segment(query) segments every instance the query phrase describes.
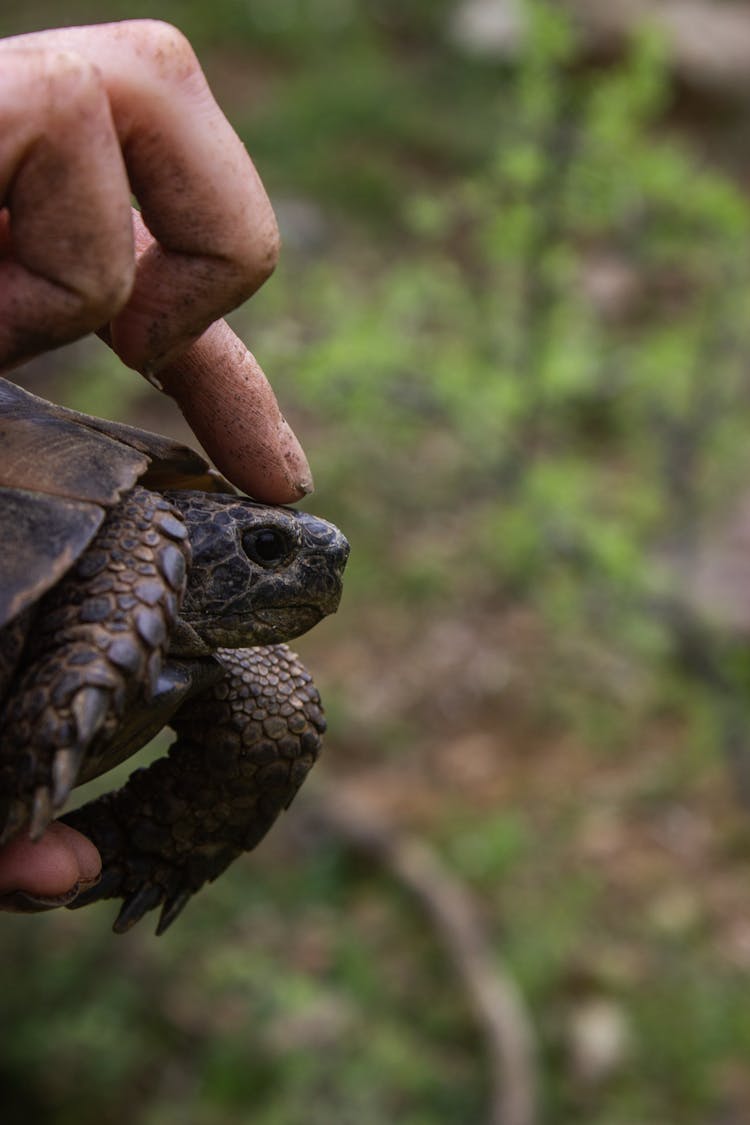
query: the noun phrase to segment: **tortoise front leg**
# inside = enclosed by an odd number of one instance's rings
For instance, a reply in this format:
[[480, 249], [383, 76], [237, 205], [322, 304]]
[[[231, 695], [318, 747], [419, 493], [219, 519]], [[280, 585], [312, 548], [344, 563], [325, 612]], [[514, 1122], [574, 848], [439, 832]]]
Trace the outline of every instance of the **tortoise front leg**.
[[54, 812], [63, 805], [73, 785], [104, 771], [120, 760], [111, 743], [125, 712], [138, 698], [156, 687], [168, 638], [177, 617], [190, 555], [187, 533], [179, 514], [158, 494], [136, 487], [106, 518], [96, 537], [66, 577], [41, 600], [29, 624], [21, 661], [25, 669], [11, 685], [7, 702], [0, 715], [0, 844], [14, 836], [28, 823], [32, 839], [41, 835]]
[[167, 757], [133, 773], [122, 790], [102, 796], [61, 819], [90, 838], [102, 853], [103, 871], [101, 881], [70, 904], [72, 910], [104, 898], [121, 897], [125, 900], [113, 928], [124, 933], [148, 911], [163, 903], [156, 934], [163, 934], [198, 888], [217, 877], [238, 855], [255, 847], [293, 798], [318, 755], [325, 724], [318, 694], [307, 671], [285, 644], [259, 648], [218, 650], [217, 656], [225, 669], [225, 677], [201, 694], [191, 697], [170, 721], [178, 736]]

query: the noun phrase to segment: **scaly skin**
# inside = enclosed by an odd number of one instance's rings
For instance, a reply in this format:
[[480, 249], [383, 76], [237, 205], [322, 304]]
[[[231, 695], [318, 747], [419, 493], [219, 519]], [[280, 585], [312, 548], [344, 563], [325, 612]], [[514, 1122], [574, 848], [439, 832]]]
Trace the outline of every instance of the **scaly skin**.
[[240, 854], [255, 847], [293, 798], [317, 758], [325, 725], [318, 694], [309, 676], [286, 644], [254, 649], [218, 650], [217, 656], [226, 671], [221, 681], [183, 706], [171, 722], [178, 736], [167, 757], [133, 773], [123, 789], [102, 797], [63, 817], [64, 821], [93, 840], [103, 857], [102, 881], [71, 904], [72, 909], [106, 898], [122, 897], [125, 901], [114, 925], [115, 932], [125, 932], [149, 910], [163, 904], [157, 934], [163, 933], [202, 884], [215, 878]]
[[254, 848], [292, 799], [318, 755], [324, 722], [317, 691], [296, 656], [278, 642], [300, 634], [337, 606], [348, 546], [336, 528], [302, 512], [267, 507], [229, 494], [209, 495], [196, 491], [158, 493], [136, 486], [109, 512], [94, 539], [63, 579], [0, 632], [0, 678], [5, 677], [8, 698], [0, 714], [0, 841], [28, 827], [32, 839], [39, 836], [74, 784], [103, 772], [133, 753], [167, 723], [178, 734], [169, 756], [134, 774], [120, 792], [105, 795], [62, 819], [92, 838], [103, 856], [102, 882], [75, 900], [75, 907], [105, 898], [124, 898], [114, 930], [127, 931], [146, 911], [163, 906], [157, 932], [163, 932], [202, 883], [214, 879], [240, 852]]
[[13, 685], [0, 721], [3, 736], [0, 745], [0, 843], [10, 839], [29, 821], [32, 839], [41, 835], [54, 812], [63, 805], [71, 789], [81, 777], [81, 763], [87, 759], [89, 777], [103, 768], [102, 755], [122, 716], [158, 678], [170, 632], [176, 620], [184, 589], [190, 550], [184, 525], [167, 501], [158, 494], [136, 487], [109, 516], [89, 547], [63, 581], [40, 600], [30, 622], [23, 670]]

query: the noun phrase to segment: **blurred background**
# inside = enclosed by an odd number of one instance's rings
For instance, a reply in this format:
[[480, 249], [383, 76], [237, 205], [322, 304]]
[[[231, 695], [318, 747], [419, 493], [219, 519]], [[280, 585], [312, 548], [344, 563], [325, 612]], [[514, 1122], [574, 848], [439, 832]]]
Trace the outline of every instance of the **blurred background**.
[[[110, 935], [114, 904], [28, 919], [2, 916], [0, 946], [7, 969], [0, 1008], [3, 1125], [298, 1125], [531, 1125], [535, 1121], [605, 1125], [739, 1125], [750, 1120], [750, 462], [750, 204], [750, 3], [740, 0], [570, 0], [549, 6], [500, 0], [249, 0], [28, 3], [0, 16], [0, 33], [149, 14], [175, 22], [191, 39], [223, 109], [247, 143], [275, 204], [286, 245], [277, 274], [232, 321], [262, 363], [310, 456], [318, 489], [307, 507], [339, 523], [353, 544], [342, 610], [297, 644], [324, 694], [331, 726], [323, 762], [271, 837], [196, 898], [168, 935], [156, 941], [149, 918], [125, 938]], [[178, 412], [95, 341], [42, 358], [13, 375], [34, 391], [82, 409], [189, 439]]]

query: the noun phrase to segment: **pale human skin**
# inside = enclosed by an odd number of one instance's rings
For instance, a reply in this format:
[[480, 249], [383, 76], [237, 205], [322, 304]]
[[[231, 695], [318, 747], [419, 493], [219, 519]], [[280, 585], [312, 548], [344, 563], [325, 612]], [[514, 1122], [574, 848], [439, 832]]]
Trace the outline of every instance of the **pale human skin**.
[[[229, 479], [256, 498], [273, 503], [291, 503], [312, 490], [310, 471], [302, 449], [280, 413], [272, 391], [255, 359], [220, 317], [250, 297], [274, 270], [280, 244], [272, 208], [249, 156], [215, 102], [190, 44], [178, 30], [158, 21], [144, 20], [46, 31], [0, 41], [0, 371], [8, 371], [34, 355], [97, 331], [126, 363], [174, 397], [209, 455]], [[0, 851], [0, 896], [20, 891], [46, 902], [67, 901], [99, 876], [99, 856], [93, 845], [76, 831], [56, 822], [37, 844], [19, 838]], [[131, 190], [137, 198], [143, 218], [130, 207]], [[18, 908], [10, 897], [0, 907]]]

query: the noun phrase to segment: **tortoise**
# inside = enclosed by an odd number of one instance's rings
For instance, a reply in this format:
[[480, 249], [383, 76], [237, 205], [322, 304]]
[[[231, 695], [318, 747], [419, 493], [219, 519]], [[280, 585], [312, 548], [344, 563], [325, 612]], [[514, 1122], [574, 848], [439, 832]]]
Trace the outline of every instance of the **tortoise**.
[[124, 933], [149, 910], [162, 906], [156, 933], [163, 933], [202, 884], [215, 878], [242, 852], [255, 847], [293, 797], [318, 755], [325, 723], [317, 690], [305, 668], [283, 642], [303, 633], [338, 606], [349, 544], [334, 525], [298, 510], [261, 504], [242, 496], [196, 452], [167, 438], [57, 406], [0, 378], [0, 523], [5, 544], [0, 560], [0, 844], [25, 831], [36, 840], [75, 787], [131, 756], [168, 723], [177, 734], [168, 755], [133, 773], [121, 790], [103, 795], [60, 818], [92, 839], [102, 855], [102, 879], [69, 904], [73, 909], [107, 897], [124, 899], [113, 930]]

